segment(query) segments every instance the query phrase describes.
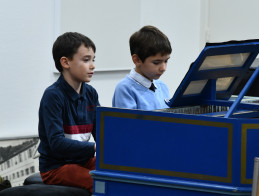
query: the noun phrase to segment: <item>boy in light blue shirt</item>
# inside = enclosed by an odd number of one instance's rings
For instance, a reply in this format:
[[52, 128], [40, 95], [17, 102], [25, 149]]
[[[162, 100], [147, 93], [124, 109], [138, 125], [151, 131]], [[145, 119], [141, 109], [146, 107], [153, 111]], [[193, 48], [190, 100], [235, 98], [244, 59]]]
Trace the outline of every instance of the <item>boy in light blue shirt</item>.
[[159, 79], [161, 75], [165, 72], [167, 65], [168, 60], [172, 51], [170, 42], [167, 37], [157, 28], [153, 26], [144, 26], [138, 31], [133, 34], [130, 38], [130, 49], [133, 63], [135, 64], [135, 68], [131, 70], [130, 74], [120, 81], [116, 87], [114, 94], [112, 103], [113, 107], [133, 109], [148, 110], [154, 110], [159, 109], [168, 108], [168, 106], [165, 101], [165, 100], [170, 98], [168, 87]]

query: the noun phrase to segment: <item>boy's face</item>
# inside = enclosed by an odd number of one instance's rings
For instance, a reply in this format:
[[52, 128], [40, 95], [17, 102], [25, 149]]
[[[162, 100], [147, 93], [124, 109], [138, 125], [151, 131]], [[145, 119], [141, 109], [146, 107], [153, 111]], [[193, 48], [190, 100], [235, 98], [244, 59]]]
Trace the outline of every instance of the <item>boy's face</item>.
[[78, 49], [78, 51], [74, 54], [72, 59], [68, 59], [69, 69], [68, 68], [70, 75], [71, 79], [77, 82], [90, 82], [92, 78], [94, 71], [95, 66], [94, 64], [95, 54], [92, 48], [88, 48], [86, 47], [82, 44]]
[[134, 55], [132, 57], [134, 62], [136, 66], [135, 71], [142, 75], [151, 81], [155, 79], [159, 79], [160, 77], [166, 70], [168, 59], [170, 58], [170, 54], [164, 55], [163, 56], [159, 53], [154, 56], [148, 56], [150, 57], [146, 58], [144, 62], [143, 62], [139, 59], [137, 55], [135, 57], [138, 58], [134, 60]]

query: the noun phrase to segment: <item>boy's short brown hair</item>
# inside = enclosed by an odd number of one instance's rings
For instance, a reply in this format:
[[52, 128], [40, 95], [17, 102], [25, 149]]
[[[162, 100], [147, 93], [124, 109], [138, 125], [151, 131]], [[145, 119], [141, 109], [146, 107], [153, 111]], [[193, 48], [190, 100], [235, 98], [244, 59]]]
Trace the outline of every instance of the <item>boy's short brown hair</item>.
[[52, 50], [53, 58], [55, 62], [56, 69], [60, 72], [62, 72], [62, 66], [60, 62], [61, 57], [66, 57], [72, 60], [73, 59], [73, 55], [77, 52], [79, 47], [83, 44], [84, 44], [84, 46], [88, 48], [92, 48], [94, 52], [96, 52], [96, 48], [95, 45], [91, 39], [84, 35], [76, 32], [66, 32], [58, 37], [54, 43], [53, 46]]
[[139, 55], [138, 56], [143, 63], [147, 57], [152, 56], [153, 56], [159, 53], [162, 55], [171, 54], [172, 50], [170, 42], [166, 35], [163, 33], [157, 28], [149, 25], [150, 26], [145, 26], [140, 29], [140, 30], [136, 32], [131, 36], [129, 41], [130, 45], [130, 49], [131, 55], [135, 54]]

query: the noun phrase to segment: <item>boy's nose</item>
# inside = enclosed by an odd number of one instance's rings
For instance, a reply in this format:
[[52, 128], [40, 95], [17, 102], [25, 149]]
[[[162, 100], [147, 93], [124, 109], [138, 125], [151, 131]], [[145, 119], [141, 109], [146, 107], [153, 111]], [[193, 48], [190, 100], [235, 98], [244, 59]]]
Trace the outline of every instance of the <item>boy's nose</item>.
[[92, 64], [90, 66], [91, 69], [95, 69], [95, 65], [93, 61]]
[[161, 72], [162, 71], [165, 71], [167, 66], [167, 63], [162, 63], [160, 67]]

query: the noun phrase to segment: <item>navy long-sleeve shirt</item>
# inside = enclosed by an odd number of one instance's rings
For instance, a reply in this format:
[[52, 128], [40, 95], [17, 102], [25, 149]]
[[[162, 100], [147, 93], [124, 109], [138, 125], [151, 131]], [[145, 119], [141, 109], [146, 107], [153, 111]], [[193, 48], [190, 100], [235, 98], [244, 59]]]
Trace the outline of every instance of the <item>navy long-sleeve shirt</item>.
[[39, 124], [38, 128], [39, 132], [40, 144], [38, 150], [40, 154], [39, 161], [39, 168], [41, 172], [46, 172], [66, 164], [70, 164], [74, 163], [83, 164], [93, 157], [95, 152], [94, 147], [94, 143], [89, 141], [91, 134], [95, 137], [96, 130], [95, 121], [96, 108], [99, 104], [97, 91], [93, 87], [85, 83], [82, 84], [80, 95], [67, 83], [62, 75], [61, 75], [55, 83], [46, 89], [41, 100], [39, 111]]

